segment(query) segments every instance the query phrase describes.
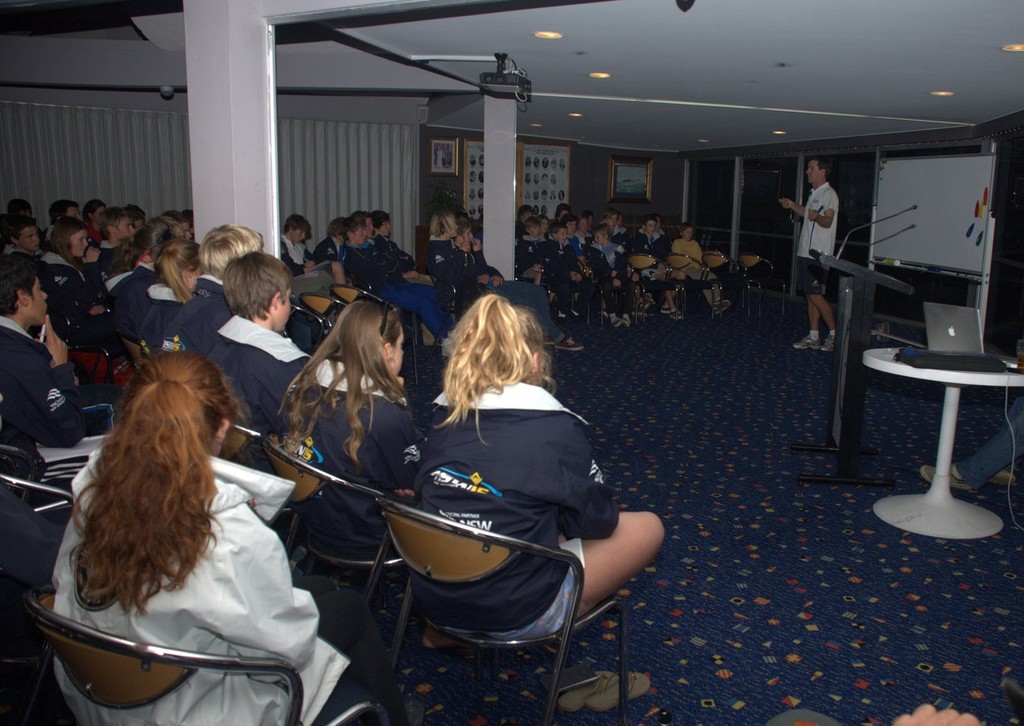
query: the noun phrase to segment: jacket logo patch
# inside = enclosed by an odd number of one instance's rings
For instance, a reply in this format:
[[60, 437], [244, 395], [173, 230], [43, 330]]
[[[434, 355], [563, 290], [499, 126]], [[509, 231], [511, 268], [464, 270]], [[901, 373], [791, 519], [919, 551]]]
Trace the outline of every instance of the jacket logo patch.
[[68, 281], [69, 277], [67, 276], [62, 276], [56, 275], [58, 276], [54, 276], [54, 281], [58, 286], [62, 286]]
[[488, 520], [482, 519], [478, 513], [447, 512], [443, 510], [438, 510], [440, 515], [450, 520], [485, 531], [492, 531], [493, 520]]
[[484, 481], [479, 473], [475, 472], [470, 476], [444, 467], [440, 467], [429, 474], [435, 485], [465, 490], [472, 493], [497, 496], [503, 496], [499, 490]]
[[301, 442], [294, 452], [296, 456], [307, 462], [314, 464], [321, 464], [324, 460], [322, 455], [313, 445], [312, 437], [308, 437], [305, 441]]
[[47, 394], [47, 402], [51, 412], [55, 411], [65, 403], [66, 399], [65, 395], [57, 388], [51, 388]]
[[404, 464], [408, 464], [414, 462], [419, 462], [421, 458], [419, 449], [415, 443], [403, 449]]

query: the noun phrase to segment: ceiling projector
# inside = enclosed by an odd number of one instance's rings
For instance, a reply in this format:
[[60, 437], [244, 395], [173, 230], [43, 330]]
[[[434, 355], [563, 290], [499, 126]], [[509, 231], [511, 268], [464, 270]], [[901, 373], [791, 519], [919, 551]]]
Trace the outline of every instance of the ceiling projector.
[[523, 102], [531, 101], [532, 82], [527, 78], [525, 70], [518, 68], [514, 63], [512, 68], [508, 69], [506, 65], [507, 54], [496, 53], [497, 63], [497, 71], [480, 73], [479, 84], [482, 91], [490, 95], [500, 97], [514, 97]]

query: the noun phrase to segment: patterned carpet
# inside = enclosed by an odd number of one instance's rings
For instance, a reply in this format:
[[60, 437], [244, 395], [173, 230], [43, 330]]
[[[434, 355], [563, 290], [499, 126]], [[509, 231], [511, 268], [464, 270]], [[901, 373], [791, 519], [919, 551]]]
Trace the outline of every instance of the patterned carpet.
[[[797, 474], [833, 471], [833, 456], [790, 452], [791, 442], [823, 443], [831, 353], [792, 350], [789, 344], [807, 332], [802, 303], [789, 303], [782, 321], [777, 300], [768, 300], [762, 319], [737, 308], [712, 321], [705, 305], [679, 322], [660, 315], [630, 329], [574, 325], [570, 332], [588, 346], [584, 352], [556, 354], [557, 397], [591, 423], [590, 442], [624, 508], [654, 510], [664, 519], [668, 539], [656, 561], [627, 586], [631, 618], [631, 668], [651, 675], [652, 691], [630, 703], [630, 723], [652, 724], [659, 708], [670, 710], [677, 725], [762, 724], [779, 713], [800, 707], [823, 713], [846, 725], [884, 723], [924, 702], [967, 709], [989, 724], [1015, 724], [998, 688], [1002, 675], [1022, 677], [1021, 620], [1014, 606], [1022, 599], [1024, 535], [1012, 526], [1006, 491], [991, 485], [978, 494], [956, 493], [1000, 515], [1007, 528], [984, 540], [952, 541], [904, 533], [878, 520], [870, 507], [887, 489], [796, 484]], [[472, 661], [422, 648], [417, 627], [411, 628], [399, 658], [400, 681], [424, 698], [427, 724], [533, 724], [539, 719], [544, 694], [539, 678], [552, 664], [549, 652], [500, 653], [497, 679], [474, 680]], [[934, 460], [943, 388], [870, 372], [863, 443], [879, 448], [879, 456], [861, 460], [861, 474], [893, 477], [896, 493], [924, 492], [916, 468]], [[968, 454], [1000, 425], [1004, 393], [999, 389], [964, 390], [955, 455]], [[580, 633], [568, 661], [614, 671], [618, 628], [610, 621]], [[440, 355], [428, 360], [420, 349], [420, 383], [408, 388], [421, 427], [429, 420], [428, 404], [439, 391]], [[391, 637], [403, 579], [393, 573], [379, 620], [385, 640]], [[614, 723], [614, 715], [584, 711], [556, 716], [558, 724]], [[1023, 512], [1017, 489], [1010, 490], [1015, 512]]]

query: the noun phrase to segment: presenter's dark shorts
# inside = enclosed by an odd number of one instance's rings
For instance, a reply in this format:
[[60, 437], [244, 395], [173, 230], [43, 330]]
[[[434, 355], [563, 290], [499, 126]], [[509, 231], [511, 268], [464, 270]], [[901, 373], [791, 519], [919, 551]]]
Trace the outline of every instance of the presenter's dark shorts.
[[797, 288], [807, 294], [825, 294], [825, 284], [827, 273], [817, 262], [810, 258], [797, 257]]

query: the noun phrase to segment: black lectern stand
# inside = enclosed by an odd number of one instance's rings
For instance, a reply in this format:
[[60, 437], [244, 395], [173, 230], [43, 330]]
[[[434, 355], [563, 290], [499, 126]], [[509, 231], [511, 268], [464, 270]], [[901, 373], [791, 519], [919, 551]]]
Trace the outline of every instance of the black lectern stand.
[[861, 440], [866, 380], [866, 370], [862, 363], [862, 357], [870, 342], [876, 284], [910, 295], [914, 293], [913, 286], [862, 266], [811, 250], [825, 270], [833, 268], [840, 272], [836, 340], [831, 376], [829, 410], [825, 446], [791, 444], [791, 450], [836, 453], [838, 457], [838, 475], [800, 474], [797, 480], [801, 483], [862, 484], [892, 487], [891, 479], [868, 479], [857, 476], [858, 454], [875, 452], [861, 450]]

